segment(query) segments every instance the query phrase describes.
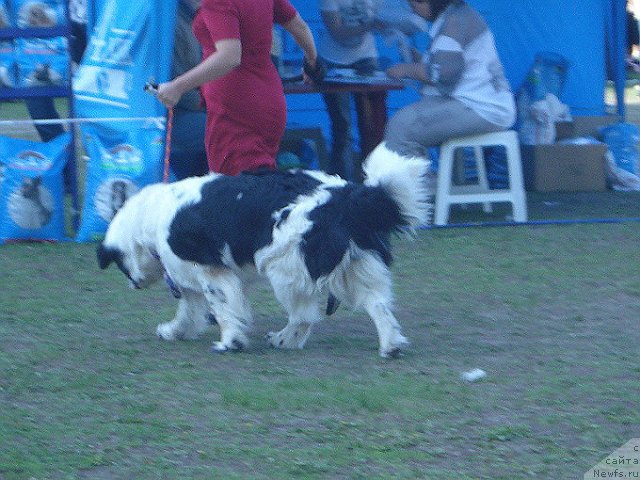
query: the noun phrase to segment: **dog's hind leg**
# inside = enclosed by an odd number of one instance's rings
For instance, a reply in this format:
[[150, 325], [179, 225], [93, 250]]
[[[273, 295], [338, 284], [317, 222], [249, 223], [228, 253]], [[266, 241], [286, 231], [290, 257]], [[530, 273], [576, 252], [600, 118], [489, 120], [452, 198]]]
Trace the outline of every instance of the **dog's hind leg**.
[[398, 358], [401, 354], [403, 348], [407, 346], [409, 342], [401, 333], [401, 328], [392, 312], [388, 303], [384, 301], [379, 301], [379, 298], [365, 304], [365, 309], [375, 323], [379, 338], [379, 353], [382, 358]]
[[289, 315], [288, 323], [283, 329], [277, 332], [269, 332], [267, 335], [267, 340], [270, 345], [277, 348], [299, 349], [303, 348], [311, 332], [313, 324], [319, 322], [322, 318], [319, 302], [317, 298], [288, 290], [284, 287], [273, 288], [280, 303], [285, 307]]
[[237, 351], [244, 349], [248, 344], [246, 333], [252, 323], [252, 315], [249, 303], [244, 293], [242, 283], [239, 277], [230, 270], [222, 269], [217, 269], [203, 281], [203, 293], [209, 305], [209, 311], [215, 318], [220, 328], [221, 340], [213, 343], [212, 350], [216, 352]]
[[164, 340], [189, 339], [195, 339], [205, 332], [209, 324], [208, 317], [208, 313], [209, 307], [206, 298], [199, 292], [193, 290], [183, 289], [182, 293], [174, 319], [169, 322], [159, 324], [156, 331], [158, 337]]
[[396, 358], [400, 356], [402, 349], [410, 342], [401, 334], [401, 328], [391, 310], [393, 297], [392, 296], [391, 276], [387, 267], [377, 256], [363, 252], [346, 270], [342, 279], [334, 288], [340, 288], [345, 296], [353, 306], [364, 308], [375, 324], [379, 338], [379, 353], [382, 358]]

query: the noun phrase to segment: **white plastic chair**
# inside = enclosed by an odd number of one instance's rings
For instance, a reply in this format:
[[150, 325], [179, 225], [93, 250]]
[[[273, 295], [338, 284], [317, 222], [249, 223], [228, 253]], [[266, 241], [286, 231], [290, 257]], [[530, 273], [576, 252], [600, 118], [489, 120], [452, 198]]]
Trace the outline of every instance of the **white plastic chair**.
[[[517, 132], [510, 130], [499, 132], [450, 139], [441, 145], [440, 150], [435, 207], [435, 225], [446, 225], [449, 219], [450, 205], [457, 204], [482, 203], [484, 212], [492, 212], [491, 202], [511, 202], [513, 211], [513, 219], [517, 222], [527, 222], [527, 214], [526, 197], [524, 188], [520, 150]], [[504, 146], [506, 150], [509, 186], [505, 189], [490, 189], [485, 165], [483, 147]], [[466, 185], [454, 185], [452, 177], [456, 148], [473, 147], [478, 177], [478, 184]]]

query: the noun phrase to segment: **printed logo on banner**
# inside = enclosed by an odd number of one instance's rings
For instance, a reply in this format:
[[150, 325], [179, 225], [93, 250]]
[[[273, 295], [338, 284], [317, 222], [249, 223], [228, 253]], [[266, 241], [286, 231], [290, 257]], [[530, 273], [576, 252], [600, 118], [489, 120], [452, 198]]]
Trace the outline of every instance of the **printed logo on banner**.
[[177, 0], [166, 0], [162, 2], [117, 2], [95, 1], [95, 22], [87, 49], [80, 65], [74, 76], [73, 87], [77, 99], [76, 110], [81, 117], [96, 118], [162, 116], [166, 111], [160, 102], [144, 92], [144, 84], [151, 79], [159, 82], [168, 80], [172, 56], [173, 37], [165, 35], [167, 31], [173, 31]]
[[117, 176], [106, 179], [103, 183], [99, 185], [94, 196], [94, 201], [95, 209], [100, 218], [106, 222], [110, 222], [118, 211], [124, 204], [128, 198], [136, 194], [139, 190], [135, 183], [129, 179], [124, 177]]
[[132, 66], [134, 62], [132, 57], [133, 43], [136, 36], [136, 32], [130, 30], [114, 29], [112, 33], [114, 37], [109, 38], [102, 42], [96, 42], [96, 47], [92, 52], [90, 58], [92, 62], [116, 66], [125, 67]]
[[94, 241], [103, 238], [108, 224], [127, 199], [136, 193], [145, 185], [161, 181], [161, 156], [163, 145], [155, 140], [163, 134], [156, 128], [147, 124], [146, 128], [134, 129], [127, 132], [115, 132], [97, 125], [86, 125], [83, 129], [83, 139], [87, 148], [87, 153], [91, 159], [87, 172], [86, 188], [80, 228], [76, 237], [77, 241]]
[[25, 175], [11, 194], [8, 199], [7, 209], [11, 220], [19, 227], [30, 230], [40, 228], [48, 224], [51, 219], [55, 206], [55, 201], [49, 189], [43, 183], [43, 175], [53, 167], [53, 161], [45, 155], [35, 150], [25, 150], [17, 153], [17, 155], [7, 161], [7, 167], [20, 171], [24, 171]]
[[88, 66], [84, 68], [84, 75], [77, 78], [74, 88], [77, 91], [83, 91], [85, 95], [89, 94], [101, 98], [100, 103], [108, 103], [107, 100], [111, 100], [112, 106], [122, 106], [122, 108], [129, 108], [128, 101], [131, 90], [131, 75], [121, 70], [109, 69], [101, 67]]
[[52, 167], [53, 163], [51, 159], [39, 152], [34, 150], [26, 150], [18, 153], [15, 157], [11, 158], [7, 161], [8, 166], [14, 168], [35, 171], [47, 171]]
[[129, 144], [120, 144], [105, 151], [101, 159], [101, 164], [102, 168], [108, 171], [110, 170], [137, 175], [141, 173], [144, 168], [143, 159], [144, 159], [142, 151]]

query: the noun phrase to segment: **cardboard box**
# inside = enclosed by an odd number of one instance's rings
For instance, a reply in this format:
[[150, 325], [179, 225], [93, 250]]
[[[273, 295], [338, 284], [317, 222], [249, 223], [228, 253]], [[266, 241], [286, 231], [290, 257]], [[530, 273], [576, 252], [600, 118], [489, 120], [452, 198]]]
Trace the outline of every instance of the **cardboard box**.
[[560, 140], [578, 137], [593, 137], [597, 139], [601, 138], [599, 131], [601, 127], [621, 122], [621, 118], [617, 115], [603, 115], [599, 116], [574, 116], [572, 121], [568, 121], [556, 122], [556, 141]]
[[601, 116], [575, 116], [573, 119], [573, 137], [579, 137], [592, 136], [600, 140], [601, 136], [599, 132], [600, 128], [613, 124], [621, 122], [620, 117], [616, 115], [605, 115]]
[[605, 156], [607, 149], [606, 145], [597, 144], [587, 145], [554, 144], [550, 145], [521, 146], [524, 180], [526, 189], [530, 191], [545, 192], [605, 191], [607, 188], [605, 168]]
[[573, 121], [559, 121], [555, 123], [556, 131], [556, 141], [565, 139], [573, 137], [574, 125]]

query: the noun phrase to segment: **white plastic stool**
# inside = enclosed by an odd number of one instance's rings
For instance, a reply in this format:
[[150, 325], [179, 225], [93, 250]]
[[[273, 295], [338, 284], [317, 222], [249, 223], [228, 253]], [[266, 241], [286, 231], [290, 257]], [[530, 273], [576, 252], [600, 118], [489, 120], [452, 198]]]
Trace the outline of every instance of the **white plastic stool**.
[[[435, 207], [435, 225], [444, 225], [448, 224], [450, 206], [454, 204], [483, 203], [483, 210], [491, 213], [491, 202], [508, 202], [512, 204], [514, 222], [527, 222], [526, 198], [523, 181], [519, 142], [517, 133], [513, 130], [505, 131], [451, 139], [441, 145], [438, 171]], [[509, 186], [505, 189], [490, 189], [484, 160], [483, 147], [504, 146], [506, 150]], [[452, 175], [456, 148], [473, 147], [478, 177], [478, 184], [468, 185], [454, 185]]]

